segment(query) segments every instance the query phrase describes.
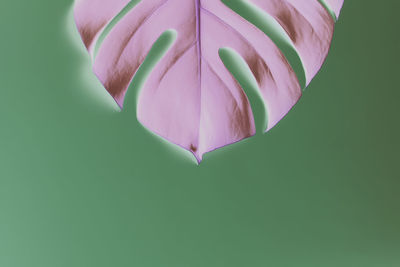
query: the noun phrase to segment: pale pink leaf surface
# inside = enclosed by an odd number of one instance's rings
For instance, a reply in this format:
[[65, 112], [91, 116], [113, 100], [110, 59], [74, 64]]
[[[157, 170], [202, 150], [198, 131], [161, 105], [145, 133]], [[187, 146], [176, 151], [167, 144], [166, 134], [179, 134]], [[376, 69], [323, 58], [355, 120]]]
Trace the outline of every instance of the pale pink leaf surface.
[[333, 11], [337, 17], [339, 17], [342, 6], [343, 6], [344, 0], [325, 0], [328, 5]]
[[329, 50], [334, 28], [334, 22], [329, 13], [318, 1], [314, 0], [250, 0], [257, 6], [273, 17], [284, 29], [293, 43], [299, 54], [303, 62], [305, 69], [307, 86], [320, 69], [327, 55]]
[[75, 6], [74, 11], [74, 15], [77, 27], [80, 34], [85, 45], [90, 52], [93, 48], [92, 44], [93, 44], [103, 28], [131, 1], [129, 0], [77, 0]]
[[[142, 0], [119, 21], [103, 41], [94, 62], [94, 73], [122, 108], [126, 92], [136, 72], [146, 57], [155, 42], [163, 32], [173, 28], [178, 34], [177, 40], [151, 72], [139, 95], [137, 113], [139, 121], [150, 130], [191, 152], [201, 161], [203, 154], [223, 146], [237, 142], [255, 134], [255, 125], [252, 110], [246, 94], [232, 75], [225, 67], [218, 54], [220, 48], [229, 47], [238, 52], [248, 65], [258, 83], [261, 95], [268, 112], [268, 130], [283, 118], [301, 96], [301, 88], [295, 73], [282, 53], [265, 33], [217, 0]], [[309, 82], [321, 66], [329, 49], [333, 31], [333, 19], [317, 0], [252, 0], [251, 2], [270, 15], [281, 25], [293, 42], [303, 62]], [[85, 25], [92, 25], [105, 18], [110, 19], [112, 3], [123, 2], [112, 0], [100, 0], [108, 3], [98, 7], [98, 14], [91, 17], [84, 12], [87, 5], [81, 4], [76, 6], [76, 21], [81, 33], [86, 32]], [[88, 3], [96, 0], [80, 0]], [[86, 18], [79, 18], [81, 13]], [[80, 21], [86, 22], [80, 26]], [[92, 19], [93, 23], [86, 21]]]

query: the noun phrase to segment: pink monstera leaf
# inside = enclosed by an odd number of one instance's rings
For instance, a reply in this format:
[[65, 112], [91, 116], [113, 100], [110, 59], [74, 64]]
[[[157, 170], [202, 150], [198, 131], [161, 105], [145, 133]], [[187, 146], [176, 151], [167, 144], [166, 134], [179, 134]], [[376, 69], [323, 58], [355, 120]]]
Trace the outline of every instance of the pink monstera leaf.
[[144, 126], [173, 143], [193, 153], [199, 162], [205, 153], [254, 135], [256, 130], [252, 111], [248, 98], [237, 80], [225, 66], [219, 55], [220, 48], [229, 48], [237, 52], [247, 64], [257, 82], [260, 96], [266, 107], [268, 118], [266, 130], [270, 129], [284, 117], [301, 96], [302, 90], [298, 77], [273, 38], [229, 7], [236, 2], [255, 8], [263, 14], [283, 32], [301, 60], [307, 85], [320, 69], [327, 55], [333, 35], [335, 20], [343, 4], [343, 0], [179, 0], [80, 0], [76, 2], [74, 12], [76, 24], [83, 41], [89, 51], [94, 55], [93, 68], [96, 75], [110, 94], [122, 108], [126, 92], [134, 76], [158, 38], [168, 30], [175, 30], [178, 38], [153, 69], [139, 94], [137, 110], [138, 119]]

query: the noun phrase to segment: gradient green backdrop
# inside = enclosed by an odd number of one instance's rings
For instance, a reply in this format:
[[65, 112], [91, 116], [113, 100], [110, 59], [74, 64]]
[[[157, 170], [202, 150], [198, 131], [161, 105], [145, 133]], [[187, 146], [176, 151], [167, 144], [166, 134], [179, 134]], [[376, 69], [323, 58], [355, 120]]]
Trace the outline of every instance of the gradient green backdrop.
[[186, 154], [178, 152], [145, 130], [137, 121], [135, 115], [135, 92], [128, 93], [127, 110], [118, 113], [91, 74], [88, 56], [76, 44], [70, 17], [71, 0], [12, 1], [1, 0], [0, 8], [0, 267], [222, 267], [300, 267], [400, 267], [400, 253], [399, 96], [399, 1], [347, 0], [337, 27], [331, 52], [326, 63], [299, 103], [281, 123], [270, 132], [206, 155], [203, 163], [197, 167]]

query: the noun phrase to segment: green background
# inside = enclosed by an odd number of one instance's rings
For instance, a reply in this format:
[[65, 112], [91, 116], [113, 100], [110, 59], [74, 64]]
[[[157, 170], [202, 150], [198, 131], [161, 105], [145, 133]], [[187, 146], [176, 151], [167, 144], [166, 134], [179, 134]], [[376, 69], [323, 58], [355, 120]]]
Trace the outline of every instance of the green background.
[[89, 59], [81, 46], [77, 45], [70, 16], [71, 0], [9, 1], [0, 1], [0, 267], [81, 267], [124, 266], [151, 267], [240, 266], [375, 267], [400, 266], [400, 181], [399, 162], [400, 134], [398, 104], [400, 93], [399, 82], [399, 44], [398, 1], [347, 0], [340, 18], [330, 54], [322, 70], [306, 91], [298, 105], [270, 132], [206, 155], [202, 164], [198, 167], [187, 154], [178, 151], [145, 130], [137, 121], [135, 115], [135, 93], [128, 94], [126, 111], [118, 112], [91, 73]]

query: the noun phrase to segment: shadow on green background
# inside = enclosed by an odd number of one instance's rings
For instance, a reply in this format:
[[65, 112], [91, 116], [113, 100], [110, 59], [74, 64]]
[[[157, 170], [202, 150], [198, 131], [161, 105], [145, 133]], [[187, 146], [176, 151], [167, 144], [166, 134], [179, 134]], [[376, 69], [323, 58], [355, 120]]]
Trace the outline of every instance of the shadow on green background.
[[358, 0], [346, 1], [327, 62], [294, 109], [270, 132], [205, 155], [203, 163], [197, 167], [191, 159], [176, 152], [149, 133], [137, 122], [135, 114], [136, 92], [130, 91], [126, 102], [127, 110], [118, 113], [114, 104], [91, 73], [87, 53], [76, 49], [64, 29], [72, 0], [53, 1], [43, 0], [38, 2], [0, 1], [1, 56], [0, 67], [0, 267], [132, 266], [149, 267], [239, 266], [378, 267], [400, 266], [399, 157], [398, 81], [399, 43], [397, 13], [400, 3], [388, 0], [383, 4]]

